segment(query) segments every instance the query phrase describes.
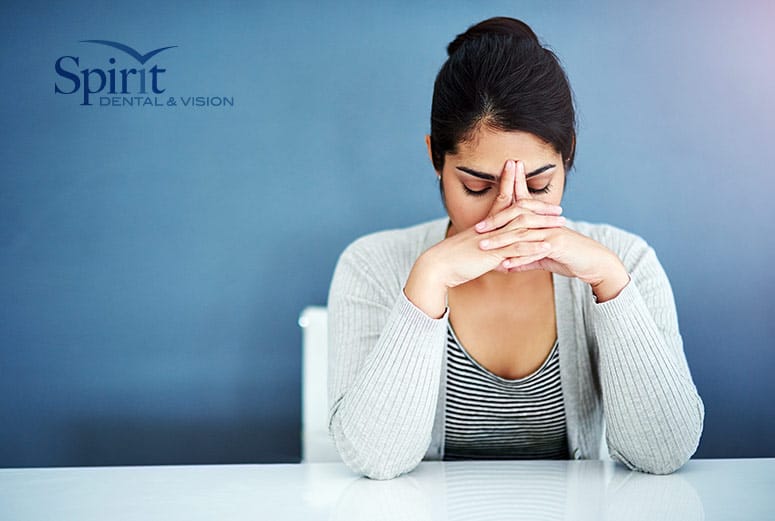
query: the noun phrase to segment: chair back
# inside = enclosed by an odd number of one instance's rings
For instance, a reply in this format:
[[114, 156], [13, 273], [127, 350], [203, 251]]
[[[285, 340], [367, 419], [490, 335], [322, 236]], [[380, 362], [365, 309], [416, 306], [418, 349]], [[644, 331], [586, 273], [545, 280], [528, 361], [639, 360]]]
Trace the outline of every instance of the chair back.
[[302, 330], [302, 462], [336, 462], [341, 461], [333, 442], [328, 433], [328, 393], [327, 384], [328, 367], [327, 308], [322, 306], [309, 306], [304, 309], [300, 315], [298, 323]]

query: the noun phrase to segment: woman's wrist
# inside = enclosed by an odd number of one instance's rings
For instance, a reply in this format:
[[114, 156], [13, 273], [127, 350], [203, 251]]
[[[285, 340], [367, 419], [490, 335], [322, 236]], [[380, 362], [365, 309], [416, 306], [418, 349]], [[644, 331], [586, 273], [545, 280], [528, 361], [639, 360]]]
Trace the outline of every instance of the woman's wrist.
[[610, 262], [606, 264], [601, 274], [589, 283], [597, 303], [602, 303], [616, 298], [627, 285], [630, 282], [631, 278], [624, 265], [616, 255], [612, 253]]
[[439, 271], [423, 254], [415, 263], [407, 279], [404, 289], [405, 296], [418, 308], [431, 318], [438, 319], [442, 317], [446, 311], [447, 285], [438, 277]]

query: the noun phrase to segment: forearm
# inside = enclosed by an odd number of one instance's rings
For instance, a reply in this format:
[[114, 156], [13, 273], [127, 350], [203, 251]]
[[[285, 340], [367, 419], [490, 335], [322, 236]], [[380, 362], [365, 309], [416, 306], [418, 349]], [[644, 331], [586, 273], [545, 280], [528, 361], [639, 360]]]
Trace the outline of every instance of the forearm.
[[401, 291], [390, 310], [372, 304], [362, 295], [355, 297], [354, 288], [341, 278], [332, 292], [329, 304], [329, 340], [332, 351], [330, 388], [331, 392], [330, 431], [342, 459], [355, 471], [373, 478], [388, 479], [412, 469], [422, 458], [430, 442], [438, 395], [446, 330], [446, 312], [439, 319], [432, 318], [416, 306]]
[[637, 287], [632, 280], [615, 298], [601, 304], [593, 304], [593, 317], [599, 353], [600, 374], [609, 445], [613, 456], [632, 468], [654, 473], [669, 473], [680, 467], [695, 451], [701, 434], [704, 412], [702, 401], [697, 393], [683, 356], [682, 343], [677, 327], [662, 328], [657, 324], [670, 324], [674, 319], [654, 316], [661, 313], [674, 314], [673, 303], [665, 301], [661, 306], [648, 307]]

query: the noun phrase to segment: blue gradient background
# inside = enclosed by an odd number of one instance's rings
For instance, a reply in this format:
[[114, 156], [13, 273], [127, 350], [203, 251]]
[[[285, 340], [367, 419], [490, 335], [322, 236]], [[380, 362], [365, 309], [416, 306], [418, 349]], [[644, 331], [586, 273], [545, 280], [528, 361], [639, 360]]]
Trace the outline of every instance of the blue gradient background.
[[[564, 199], [566, 214], [575, 219], [611, 223], [644, 236], [655, 248], [673, 284], [687, 356], [708, 413], [698, 457], [775, 456], [773, 271], [775, 79], [775, 8], [765, 2], [649, 2], [635, 7], [616, 2], [400, 2], [368, 7], [359, 2], [171, 2], [76, 2], [4, 2], [0, 10], [0, 113], [3, 129], [0, 163], [0, 466], [32, 466], [297, 461], [300, 456], [300, 337], [296, 317], [307, 304], [323, 304], [338, 253], [356, 237], [380, 229], [409, 225], [444, 215], [422, 137], [428, 130], [433, 78], [445, 59], [445, 44], [471, 24], [491, 15], [524, 18], [562, 58], [575, 93], [580, 121], [577, 159]], [[165, 85], [171, 95], [233, 95], [235, 108], [159, 109], [81, 107], [76, 98], [54, 94], [54, 61], [65, 53], [103, 64], [112, 51], [78, 41], [108, 38], [144, 51], [177, 44], [151, 61], [166, 66]]]

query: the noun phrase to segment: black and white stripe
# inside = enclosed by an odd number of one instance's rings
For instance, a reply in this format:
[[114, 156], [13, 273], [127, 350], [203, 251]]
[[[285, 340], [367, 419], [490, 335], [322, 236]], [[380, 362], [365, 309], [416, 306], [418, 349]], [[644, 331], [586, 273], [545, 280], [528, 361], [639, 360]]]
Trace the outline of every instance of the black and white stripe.
[[538, 370], [523, 378], [511, 380], [497, 376], [479, 364], [465, 350], [449, 325], [447, 335], [447, 373], [444, 459], [568, 459], [565, 416], [559, 368], [559, 351], [557, 341], [546, 360]]

